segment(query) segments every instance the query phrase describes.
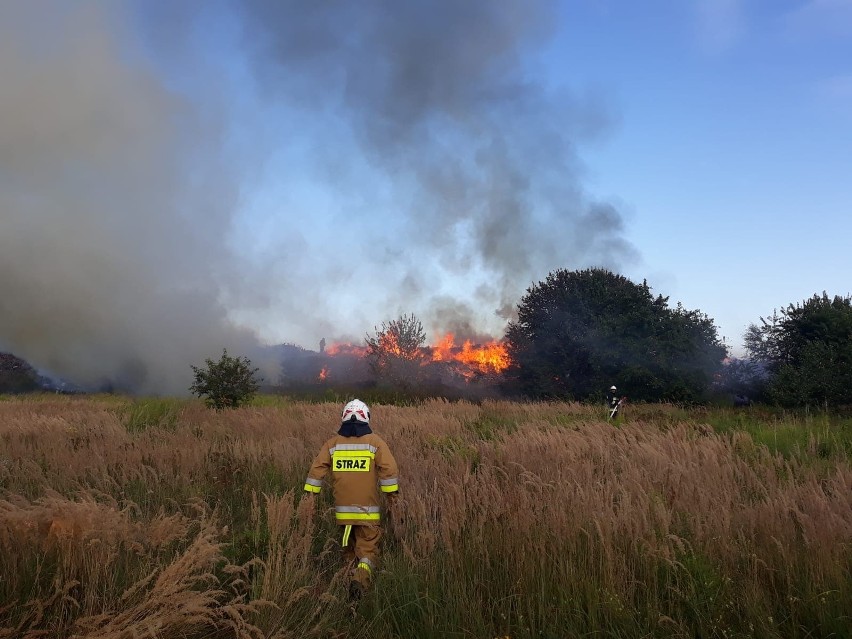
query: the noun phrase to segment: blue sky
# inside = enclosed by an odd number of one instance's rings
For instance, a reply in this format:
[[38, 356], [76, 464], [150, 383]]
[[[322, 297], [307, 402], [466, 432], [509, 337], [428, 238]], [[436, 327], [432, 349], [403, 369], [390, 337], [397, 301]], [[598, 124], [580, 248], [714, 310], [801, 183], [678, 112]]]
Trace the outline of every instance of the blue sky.
[[852, 35], [852, 3], [845, 0], [791, 1], [719, 1], [711, 2], [570, 2], [562, 8], [563, 34], [553, 46], [548, 59], [553, 77], [595, 87], [615, 114], [616, 124], [604, 140], [584, 152], [590, 190], [619, 201], [627, 216], [628, 237], [641, 252], [641, 260], [625, 269], [630, 276], [648, 278], [661, 292], [712, 315], [731, 346], [737, 348], [747, 324], [777, 308], [824, 290], [838, 295], [851, 292], [852, 255], [847, 247], [852, 230]]
[[849, 294], [852, 268], [852, 0], [482, 0], [393, 3], [339, 0], [188, 0], [184, 2], [35, 0], [0, 5], [0, 301], [15, 300], [0, 307], [0, 345], [47, 369], [92, 380], [131, 374], [146, 378], [152, 390], [184, 387], [186, 363], [214, 353], [223, 345], [292, 342], [315, 349], [321, 338], [359, 340], [381, 322], [414, 311], [432, 338], [449, 329], [473, 337], [500, 336], [524, 290], [556, 268], [610, 267], [712, 317], [736, 354], [749, 322], [816, 293]]

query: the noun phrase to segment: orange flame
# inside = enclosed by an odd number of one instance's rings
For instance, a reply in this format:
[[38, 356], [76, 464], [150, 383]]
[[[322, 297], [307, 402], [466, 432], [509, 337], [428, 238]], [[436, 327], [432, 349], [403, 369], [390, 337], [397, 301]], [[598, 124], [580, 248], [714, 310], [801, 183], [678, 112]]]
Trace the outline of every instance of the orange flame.
[[455, 338], [451, 332], [441, 338], [431, 351], [431, 362], [455, 362], [465, 365], [468, 370], [462, 372], [467, 378], [477, 374], [493, 374], [500, 373], [510, 365], [510, 358], [504, 344], [495, 340], [490, 341], [484, 344], [475, 344], [470, 340], [466, 340], [461, 347], [455, 347]]
[[400, 357], [404, 357], [405, 355], [398, 341], [397, 336], [389, 332], [386, 332], [379, 337], [378, 344], [381, 351], [393, 355]]
[[328, 367], [323, 367], [319, 374], [317, 379], [321, 381], [325, 381], [328, 377]]
[[[447, 333], [433, 345], [418, 349], [414, 355], [414, 359], [419, 359], [424, 366], [434, 363], [444, 363], [466, 379], [470, 380], [478, 376], [499, 374], [510, 366], [511, 360], [504, 343], [494, 340], [481, 344], [476, 344], [471, 340], [466, 340], [460, 345], [456, 345], [453, 333]], [[342, 356], [366, 357], [368, 353], [367, 347], [354, 345], [350, 343], [333, 343], [325, 349], [325, 354], [331, 357]], [[384, 352], [402, 357], [406, 356], [393, 334], [387, 333], [379, 337], [379, 346]], [[327, 380], [328, 370], [327, 366], [320, 374], [319, 380]]]
[[359, 357], [365, 357], [368, 351], [366, 347], [356, 346], [347, 342], [342, 342], [340, 343], [335, 343], [329, 346], [325, 349], [325, 353], [330, 356], [349, 355]]

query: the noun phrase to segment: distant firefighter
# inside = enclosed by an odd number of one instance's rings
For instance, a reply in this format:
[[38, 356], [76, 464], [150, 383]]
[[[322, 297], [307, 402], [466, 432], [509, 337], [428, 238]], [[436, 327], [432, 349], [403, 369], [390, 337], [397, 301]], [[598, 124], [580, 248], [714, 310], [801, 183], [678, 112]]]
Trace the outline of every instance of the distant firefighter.
[[394, 517], [393, 506], [398, 491], [397, 464], [389, 448], [382, 438], [372, 432], [370, 425], [370, 412], [367, 405], [356, 399], [344, 406], [339, 433], [325, 442], [310, 468], [304, 489], [309, 494], [318, 493], [329, 474], [335, 503], [336, 521], [343, 529], [341, 545], [345, 559], [353, 565], [352, 578], [349, 587], [350, 603], [356, 604], [370, 583], [379, 553], [379, 542], [382, 536], [381, 522], [380, 491], [387, 497], [388, 516]]
[[617, 386], [611, 386], [607, 395], [607, 403], [609, 419], [616, 419], [618, 412], [626, 398], [624, 397], [619, 397], [617, 390]]

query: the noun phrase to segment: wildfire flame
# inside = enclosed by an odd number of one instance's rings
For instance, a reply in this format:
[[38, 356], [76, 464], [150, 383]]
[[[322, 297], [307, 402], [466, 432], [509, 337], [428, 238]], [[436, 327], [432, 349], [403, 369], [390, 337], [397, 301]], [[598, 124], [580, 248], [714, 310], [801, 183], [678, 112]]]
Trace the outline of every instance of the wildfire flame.
[[378, 346], [381, 352], [406, 359], [414, 359], [421, 355], [420, 349], [417, 349], [413, 352], [406, 352], [400, 345], [397, 336], [392, 333], [388, 332], [380, 336], [378, 342]]
[[348, 355], [358, 357], [365, 357], [369, 351], [366, 347], [358, 346], [346, 342], [344, 343], [334, 343], [327, 347], [324, 352], [329, 356]]
[[328, 377], [328, 367], [323, 367], [319, 374], [317, 379], [320, 381], [325, 381]]
[[510, 358], [504, 344], [495, 340], [482, 344], [475, 344], [470, 340], [466, 340], [461, 347], [455, 347], [455, 338], [452, 333], [448, 333], [431, 348], [431, 362], [455, 362], [463, 364], [469, 368], [472, 374], [493, 374], [500, 373], [510, 365]]
[[[512, 363], [505, 345], [495, 339], [478, 345], [471, 340], [465, 340], [461, 345], [457, 345], [454, 334], [448, 332], [433, 345], [421, 348], [407, 355], [397, 342], [392, 334], [385, 334], [380, 338], [379, 347], [386, 353], [420, 361], [422, 367], [441, 362], [469, 381], [479, 376], [500, 374]], [[347, 343], [333, 343], [325, 349], [325, 355], [332, 357], [347, 356], [361, 358], [367, 357], [368, 348]], [[319, 376], [320, 381], [328, 378], [328, 367], [324, 367]]]

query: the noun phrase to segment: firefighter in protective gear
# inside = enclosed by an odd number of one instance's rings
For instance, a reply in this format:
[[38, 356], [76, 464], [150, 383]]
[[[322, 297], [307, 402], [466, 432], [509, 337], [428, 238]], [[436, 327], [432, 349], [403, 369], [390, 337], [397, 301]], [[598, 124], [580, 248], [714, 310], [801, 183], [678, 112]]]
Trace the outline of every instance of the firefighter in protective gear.
[[613, 385], [610, 388], [607, 394], [607, 404], [610, 409], [614, 408], [620, 398], [617, 395], [617, 387]]
[[336, 522], [343, 527], [342, 547], [345, 558], [356, 565], [350, 587], [350, 597], [356, 601], [369, 585], [379, 554], [379, 542], [382, 537], [380, 499], [379, 491], [387, 496], [389, 511], [399, 489], [397, 464], [386, 443], [370, 429], [370, 408], [357, 398], [344, 406], [339, 432], [323, 444], [310, 469], [304, 488], [307, 493], [319, 493], [325, 479], [330, 479], [334, 497]]
[[617, 416], [621, 403], [621, 399], [617, 393], [617, 387], [614, 385], [610, 387], [607, 399], [609, 418], [613, 419]]

